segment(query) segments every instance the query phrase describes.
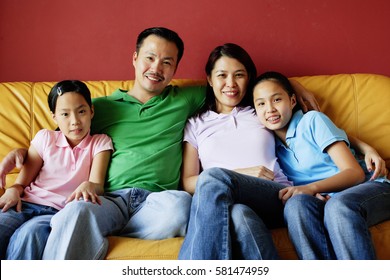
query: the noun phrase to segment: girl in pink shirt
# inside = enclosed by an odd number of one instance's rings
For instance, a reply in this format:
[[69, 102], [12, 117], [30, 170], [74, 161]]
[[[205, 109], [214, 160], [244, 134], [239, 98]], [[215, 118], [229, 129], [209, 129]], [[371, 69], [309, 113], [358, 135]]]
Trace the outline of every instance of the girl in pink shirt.
[[[67, 80], [57, 83], [51, 90], [48, 97], [48, 103], [53, 119], [58, 126], [56, 131], [44, 129], [38, 132], [31, 143], [26, 160], [16, 180], [15, 184], [8, 188], [0, 199], [0, 242], [0, 259], [40, 259], [43, 252], [26, 244], [45, 244], [51, 230], [50, 225], [51, 217], [65, 206], [67, 202], [80, 199], [100, 204], [99, 195], [103, 194], [105, 176], [113, 147], [111, 139], [106, 135], [90, 135], [90, 127], [94, 112], [89, 89], [83, 82], [75, 80]], [[40, 245], [36, 248], [45, 248]]]

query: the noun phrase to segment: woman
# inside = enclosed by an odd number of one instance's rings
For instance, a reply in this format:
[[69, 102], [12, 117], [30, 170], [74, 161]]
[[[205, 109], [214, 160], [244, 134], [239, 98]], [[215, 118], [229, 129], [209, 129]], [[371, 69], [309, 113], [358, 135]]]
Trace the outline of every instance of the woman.
[[[251, 105], [252, 101], [248, 92], [252, 87], [257, 71], [249, 54], [239, 46], [231, 43], [216, 47], [211, 53], [205, 68], [208, 82], [205, 105], [198, 115], [189, 120], [185, 129], [182, 174], [182, 183], [185, 190], [194, 194], [187, 235], [179, 255], [179, 259], [277, 259], [278, 255], [267, 227], [283, 226], [283, 204], [278, 198], [279, 191], [290, 184], [280, 168], [275, 155], [274, 136], [260, 124]], [[229, 178], [229, 184], [223, 178]]]

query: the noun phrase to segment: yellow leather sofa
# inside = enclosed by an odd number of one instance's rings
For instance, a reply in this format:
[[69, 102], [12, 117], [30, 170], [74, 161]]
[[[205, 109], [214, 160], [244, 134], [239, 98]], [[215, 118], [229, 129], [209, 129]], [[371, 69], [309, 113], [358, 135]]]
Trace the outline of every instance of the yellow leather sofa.
[[[305, 88], [314, 93], [321, 106], [321, 110], [329, 116], [337, 125], [346, 130], [348, 134], [356, 136], [376, 148], [386, 161], [386, 165], [390, 169], [390, 77], [370, 74], [342, 74], [338, 75], [328, 75], [295, 77]], [[28, 147], [33, 136], [42, 128], [55, 128], [49, 113], [47, 103], [47, 95], [54, 82], [13, 82], [0, 84], [0, 161], [12, 149], [18, 147]], [[111, 237], [109, 239], [109, 250], [106, 258], [116, 260], [136, 259], [140, 260], [153, 259], [176, 259], [183, 239], [179, 238], [152, 241], [123, 237]], [[378, 259], [390, 259], [390, 221], [386, 221], [370, 228]], [[133, 81], [93, 81], [86, 82], [94, 97], [110, 95], [116, 88], [129, 89], [133, 85]], [[296, 255], [285, 228], [272, 230], [273, 237], [282, 259], [297, 259]], [[204, 81], [183, 79], [171, 82], [179, 86], [204, 84]], [[15, 179], [18, 171], [14, 170], [7, 178], [7, 186], [11, 185]]]

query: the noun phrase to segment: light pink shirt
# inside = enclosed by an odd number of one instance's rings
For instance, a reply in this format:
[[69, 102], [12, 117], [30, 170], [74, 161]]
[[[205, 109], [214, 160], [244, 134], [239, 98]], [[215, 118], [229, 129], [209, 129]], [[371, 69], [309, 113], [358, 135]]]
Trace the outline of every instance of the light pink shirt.
[[282, 171], [277, 161], [275, 153], [275, 142], [273, 133], [266, 129], [259, 121], [252, 108], [248, 107], [244, 108], [235, 107], [230, 114], [221, 114], [211, 111], [206, 112], [199, 117], [194, 117], [189, 120], [185, 129], [184, 140], [192, 145], [198, 152], [199, 158], [203, 169], [214, 167], [226, 168], [231, 170], [239, 168], [246, 168], [263, 165], [273, 171], [275, 175], [275, 181], [285, 185], [292, 185]]
[[88, 181], [93, 157], [104, 150], [113, 150], [112, 140], [106, 134], [88, 135], [76, 146], [72, 149], [61, 131], [55, 131], [43, 129], [38, 132], [31, 143], [43, 160], [43, 165], [35, 180], [29, 186], [25, 188], [22, 200], [24, 201], [53, 207], [59, 210], [65, 206], [64, 202], [69, 195], [83, 182]]

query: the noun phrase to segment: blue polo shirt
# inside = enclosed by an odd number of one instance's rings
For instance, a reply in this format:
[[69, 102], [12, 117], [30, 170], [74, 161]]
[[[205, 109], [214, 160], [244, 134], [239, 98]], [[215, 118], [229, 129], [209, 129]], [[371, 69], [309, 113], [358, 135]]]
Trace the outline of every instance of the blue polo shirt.
[[304, 114], [300, 111], [297, 111], [292, 118], [287, 131], [286, 139], [287, 147], [276, 137], [276, 150], [282, 169], [289, 179], [296, 185], [303, 185], [328, 178], [339, 172], [338, 168], [329, 155], [324, 150], [330, 145], [338, 141], [345, 141], [349, 146], [349, 142], [345, 132], [334, 125], [334, 124], [325, 114], [315, 111], [311, 111]]

